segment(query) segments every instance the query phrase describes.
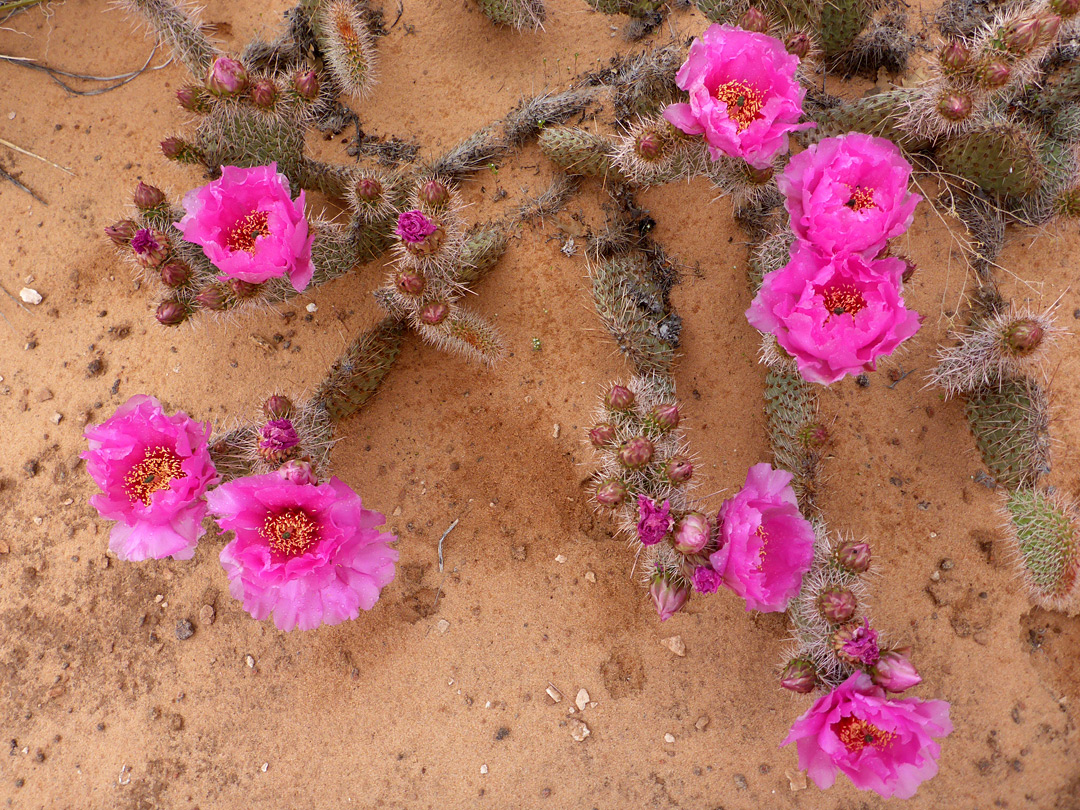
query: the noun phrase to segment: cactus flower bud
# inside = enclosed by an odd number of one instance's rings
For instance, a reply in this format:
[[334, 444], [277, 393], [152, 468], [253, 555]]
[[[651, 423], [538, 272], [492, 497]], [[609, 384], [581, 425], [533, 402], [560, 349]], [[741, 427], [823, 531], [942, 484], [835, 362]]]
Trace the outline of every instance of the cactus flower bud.
[[781, 674], [780, 682], [782, 687], [791, 691], [801, 694], [812, 692], [818, 681], [816, 670], [812, 662], [806, 658], [795, 658], [788, 662]]
[[816, 422], [806, 425], [799, 430], [798, 437], [799, 441], [802, 446], [809, 449], [816, 449], [821, 447], [828, 441], [828, 430], [821, 424]]
[[310, 463], [304, 460], [294, 459], [285, 462], [282, 466], [278, 468], [277, 473], [280, 477], [294, 484], [300, 485], [313, 484], [317, 484], [318, 480]]
[[280, 463], [297, 454], [300, 438], [291, 420], [284, 418], [270, 420], [261, 428], [257, 445], [256, 451], [261, 458], [272, 463]]
[[1006, 64], [999, 60], [993, 60], [980, 68], [978, 72], [978, 78], [982, 85], [990, 89], [997, 89], [1003, 87], [1008, 84], [1012, 76], [1012, 69]]
[[798, 31], [793, 33], [786, 39], [784, 44], [787, 52], [796, 56], [801, 60], [806, 58], [811, 49], [811, 41], [809, 36], [805, 32]]
[[620, 464], [629, 469], [639, 469], [649, 464], [653, 457], [654, 451], [654, 446], [652, 442], [643, 436], [639, 436], [626, 441], [619, 449], [617, 455]]
[[858, 604], [854, 593], [849, 589], [837, 587], [831, 587], [821, 592], [817, 600], [819, 610], [826, 620], [833, 624], [842, 624], [850, 620], [855, 614]]
[[263, 410], [268, 419], [272, 420], [283, 419], [288, 417], [292, 409], [293, 405], [290, 399], [282, 395], [273, 395], [266, 400], [263, 406]]
[[314, 101], [318, 96], [320, 86], [318, 77], [314, 69], [309, 71], [298, 73], [293, 79], [293, 86], [298, 95], [308, 101]]
[[614, 507], [623, 503], [628, 495], [628, 490], [624, 483], [617, 479], [608, 479], [601, 483], [595, 490], [595, 497], [598, 503], [605, 506]]
[[906, 656], [906, 651], [898, 650], [886, 650], [881, 653], [878, 660], [870, 674], [874, 683], [891, 692], [902, 692], [920, 683], [922, 678]]
[[355, 194], [357, 199], [369, 203], [376, 203], [383, 197], [383, 184], [375, 177], [366, 176], [359, 179], [355, 185]]
[[234, 296], [238, 299], [242, 300], [252, 298], [257, 294], [260, 285], [242, 280], [237, 278], [230, 278], [227, 282]]
[[613, 444], [617, 434], [616, 429], [613, 425], [606, 423], [601, 423], [591, 429], [588, 434], [590, 442], [594, 447], [601, 448]]
[[134, 203], [137, 208], [144, 211], [150, 210], [158, 207], [165, 202], [165, 196], [163, 191], [156, 187], [139, 181], [133, 196]]
[[761, 169], [747, 164], [744, 168], [748, 178], [752, 182], [761, 185], [768, 183], [774, 177], [774, 170], [771, 166]]
[[130, 245], [136, 260], [143, 268], [158, 267], [168, 255], [170, 247], [168, 238], [162, 232], [149, 228], [143, 228], [138, 230], [131, 240]]
[[869, 570], [871, 561], [871, 550], [869, 544], [863, 541], [847, 540], [838, 546], [835, 552], [835, 562], [842, 568], [854, 574], [862, 574]]
[[938, 112], [947, 120], [957, 122], [964, 120], [973, 112], [973, 100], [967, 93], [953, 92], [942, 94], [937, 106]]
[[1009, 325], [1005, 333], [1005, 342], [1008, 353], [1017, 356], [1027, 356], [1036, 350], [1041, 343], [1045, 333], [1043, 328], [1037, 321], [1030, 319], [1022, 319]]
[[1061, 17], [1056, 14], [1048, 14], [1044, 12], [1038, 15], [1038, 30], [1037, 39], [1039, 45], [1049, 45], [1057, 38], [1061, 25], [1062, 21]]
[[395, 286], [403, 293], [410, 295], [420, 295], [426, 287], [426, 282], [425, 277], [421, 274], [411, 270], [405, 270], [398, 274], [395, 280]]
[[199, 153], [194, 146], [180, 138], [176, 137], [170, 137], [160, 142], [160, 147], [164, 156], [168, 159], [183, 163], [193, 163], [198, 161], [199, 157]]
[[116, 246], [123, 248], [130, 248], [130, 242], [139, 230], [138, 224], [131, 220], [122, 220], [112, 225], [108, 226], [104, 229], [105, 233]]
[[166, 326], [175, 326], [180, 324], [187, 320], [189, 313], [186, 307], [180, 302], [173, 300], [162, 301], [155, 311], [155, 316], [159, 323]]
[[679, 409], [677, 403], [665, 403], [656, 406], [650, 413], [647, 418], [648, 424], [663, 433], [669, 432], [678, 426], [680, 418]]
[[182, 286], [188, 282], [192, 275], [192, 271], [189, 265], [184, 262], [177, 259], [173, 259], [162, 264], [159, 270], [162, 283], [167, 287], [178, 288]]
[[902, 273], [901, 280], [904, 284], [908, 283], [914, 275], [917, 269], [917, 264], [904, 257], [900, 257], [905, 264], [905, 268]]
[[635, 400], [634, 394], [627, 388], [621, 385], [614, 385], [605, 397], [604, 403], [606, 408], [613, 411], [626, 411], [633, 407]]
[[275, 83], [269, 79], [264, 78], [256, 81], [253, 85], [250, 92], [252, 104], [257, 107], [264, 110], [269, 110], [273, 108], [279, 95], [279, 90]]
[[692, 477], [693, 469], [693, 464], [687, 459], [683, 457], [675, 457], [669, 460], [665, 468], [665, 475], [668, 481], [673, 484], [681, 484], [687, 482]]
[[195, 297], [196, 303], [202, 308], [214, 311], [220, 311], [225, 309], [227, 305], [227, 295], [224, 289], [218, 285], [211, 285], [199, 292]]
[[682, 554], [696, 554], [702, 551], [708, 544], [711, 538], [712, 530], [708, 518], [700, 512], [689, 512], [676, 522], [674, 528], [674, 548]]
[[180, 88], [177, 92], [177, 99], [181, 107], [192, 112], [204, 112], [208, 109], [208, 105], [204, 89], [193, 85], [187, 85]]
[[767, 34], [769, 29], [769, 21], [761, 11], [754, 7], [750, 7], [737, 21], [736, 25], [746, 31]]
[[880, 656], [880, 652], [877, 642], [878, 633], [869, 626], [868, 620], [864, 619], [862, 625], [854, 622], [841, 626], [834, 632], [831, 639], [834, 652], [839, 659], [852, 666], [875, 666]]
[[1068, 19], [1076, 15], [1080, 10], [1080, 0], [1050, 0], [1049, 6], [1050, 10], [1064, 19]]
[[450, 201], [450, 193], [447, 187], [440, 181], [436, 179], [431, 179], [422, 185], [419, 190], [418, 195], [421, 201], [432, 207], [441, 207]]
[[663, 134], [655, 129], [645, 129], [634, 138], [633, 151], [638, 157], [647, 162], [657, 161], [663, 154], [666, 140]]
[[445, 303], [433, 302], [422, 308], [418, 316], [422, 322], [429, 325], [437, 325], [444, 321], [449, 314], [449, 308]]
[[207, 89], [213, 94], [221, 97], [238, 95], [247, 87], [248, 78], [244, 66], [238, 61], [229, 57], [222, 56], [215, 59], [210, 66], [206, 81]]
[[681, 609], [687, 601], [690, 595], [690, 589], [684, 585], [677, 586], [667, 574], [657, 571], [652, 577], [649, 591], [661, 621], [665, 621]]
[[962, 72], [971, 64], [971, 52], [967, 45], [958, 40], [950, 40], [942, 49], [939, 55], [939, 62], [943, 71], [948, 74], [954, 74]]

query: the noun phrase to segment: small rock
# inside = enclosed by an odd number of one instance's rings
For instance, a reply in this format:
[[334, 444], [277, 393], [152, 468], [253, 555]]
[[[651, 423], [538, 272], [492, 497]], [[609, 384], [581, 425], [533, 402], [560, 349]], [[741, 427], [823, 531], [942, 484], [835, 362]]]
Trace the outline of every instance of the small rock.
[[935, 582], [940, 581], [941, 575], [939, 571], [935, 571], [930, 575], [930, 579]]
[[940, 568], [945, 571], [951, 570], [955, 564], [953, 560], [949, 558], [946, 558], [940, 561]]
[[10, 547], [6, 541], [0, 539], [0, 554], [5, 554], [9, 553]]
[[22, 301], [34, 305], [39, 305], [43, 300], [43, 296], [37, 291], [31, 288], [23, 287], [20, 291], [19, 296]]
[[484, 775], [488, 774], [489, 770], [487, 764], [482, 764], [480, 767], [480, 775]]
[[561, 564], [566, 563], [567, 559], [565, 555], [560, 554], [555, 557], [556, 562]]
[[863, 388], [867, 388], [870, 384], [870, 380], [867, 374], [861, 372], [856, 378], [856, 383], [859, 387]]
[[54, 414], [50, 418], [50, 422], [55, 425], [57, 425], [61, 422], [63, 418], [62, 414], [58, 412], [54, 412]]
[[546, 690], [545, 690], [551, 700], [555, 703], [561, 702], [562, 696], [561, 692], [551, 684], [549, 684]]
[[268, 762], [264, 762], [260, 768], [261, 772], [266, 773], [268, 769], [269, 765], [269, 763]]
[[665, 742], [669, 744], [673, 744], [676, 739], [674, 735], [670, 733], [665, 733], [664, 738]]
[[805, 772], [801, 771], [786, 770], [786, 775], [789, 782], [789, 787], [792, 792], [804, 790], [807, 788], [807, 778]]
[[513, 546], [511, 552], [512, 559], [519, 561], [525, 561], [527, 556], [527, 550], [525, 545]]
[[695, 723], [695, 728], [699, 731], [704, 731], [708, 726], [710, 722], [710, 718], [706, 715], [700, 716]]
[[36, 396], [37, 401], [42, 402], [48, 401], [54, 398], [54, 394], [49, 388], [45, 388], [40, 390]]
[[308, 304], [307, 304], [305, 308], [308, 313], [314, 313], [318, 311], [318, 306], [313, 302]]
[[745, 790], [749, 787], [745, 776], [741, 774], [735, 774], [733, 778], [735, 785], [738, 790]]
[[590, 697], [586, 689], [580, 688], [575, 699], [575, 704], [579, 711], [583, 711], [589, 703]]
[[553, 438], [558, 439], [560, 434], [561, 430], [560, 425], [556, 422], [553, 427]]
[[573, 739], [578, 742], [584, 741], [591, 733], [591, 731], [583, 721], [575, 720], [570, 722], [570, 732]]
[[212, 605], [206, 604], [201, 607], [199, 613], [199, 620], [201, 625], [207, 627], [213, 624], [216, 617], [216, 613], [215, 609]]
[[177, 732], [181, 731], [184, 726], [184, 722], [183, 717], [179, 714], [172, 714], [169, 720], [169, 726], [172, 731]]
[[249, 654], [245, 656], [245, 662], [248, 668], [254, 668], [255, 664], [255, 660], [252, 655]]
[[402, 510], [400, 506], [396, 506], [392, 514], [392, 516], [397, 517], [401, 515], [402, 514]]
[[680, 635], [678, 635], [662, 639], [661, 639], [660, 643], [677, 656], [684, 657], [686, 651], [685, 644]]
[[597, 581], [595, 573], [591, 571], [587, 571], [584, 576], [585, 580], [589, 582], [595, 584]]
[[437, 622], [436, 627], [440, 634], [445, 634], [450, 627], [450, 622], [445, 619], [441, 619]]
[[194, 628], [192, 622], [187, 619], [182, 619], [177, 621], [175, 630], [177, 638], [182, 641], [191, 638], [194, 634]]

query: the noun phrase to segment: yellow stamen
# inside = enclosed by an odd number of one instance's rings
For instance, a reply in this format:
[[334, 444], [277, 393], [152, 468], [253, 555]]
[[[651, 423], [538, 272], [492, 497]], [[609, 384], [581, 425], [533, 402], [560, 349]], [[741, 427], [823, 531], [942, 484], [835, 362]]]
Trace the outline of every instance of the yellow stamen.
[[762, 94], [747, 83], [737, 80], [733, 80], [720, 86], [717, 91], [717, 99], [726, 105], [729, 119], [735, 122], [738, 131], [743, 131], [754, 121], [761, 117], [761, 110], [764, 104], [764, 99]]
[[833, 730], [850, 753], [855, 753], [869, 746], [881, 751], [890, 747], [897, 735], [883, 730], [856, 716], [847, 716], [831, 726]]
[[863, 295], [853, 284], [841, 284], [822, 291], [823, 304], [830, 317], [834, 315], [838, 316], [846, 313], [853, 316], [868, 305]]
[[226, 237], [226, 244], [229, 250], [235, 252], [239, 251], [254, 253], [256, 237], [268, 234], [268, 213], [264, 211], [253, 211], [241, 219], [230, 228]]
[[853, 188], [849, 187], [851, 192], [851, 197], [846, 205], [856, 212], [869, 208], [877, 207], [874, 198], [873, 190], [858, 186]]
[[131, 502], [141, 501], [145, 505], [150, 506], [152, 493], [168, 489], [172, 481], [186, 477], [187, 473], [182, 470], [180, 457], [171, 449], [160, 446], [146, 450], [143, 460], [134, 466], [124, 477], [123, 484]]
[[307, 552], [319, 538], [318, 526], [302, 509], [290, 508], [267, 517], [259, 534], [268, 542], [272, 550], [284, 556], [295, 557]]

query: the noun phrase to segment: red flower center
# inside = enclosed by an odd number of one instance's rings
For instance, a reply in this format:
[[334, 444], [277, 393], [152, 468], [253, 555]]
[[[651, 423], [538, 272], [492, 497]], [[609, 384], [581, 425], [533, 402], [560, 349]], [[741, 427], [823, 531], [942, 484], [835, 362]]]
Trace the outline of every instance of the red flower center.
[[253, 211], [235, 223], [229, 230], [226, 236], [226, 245], [231, 252], [241, 251], [254, 254], [256, 237], [268, 234], [268, 212], [262, 211]]
[[824, 306], [830, 316], [838, 316], [846, 313], [853, 316], [867, 306], [867, 302], [861, 292], [853, 284], [840, 284], [828, 288], [821, 291]]
[[860, 718], [853, 716], [846, 716], [830, 727], [843, 744], [849, 753], [856, 753], [869, 746], [879, 751], [888, 750], [896, 736], [894, 733], [885, 731]]
[[260, 534], [268, 543], [271, 549], [279, 554], [290, 558], [298, 556], [308, 551], [319, 538], [319, 527], [303, 510], [296, 508], [290, 508], [267, 516]]
[[761, 110], [764, 104], [764, 97], [759, 91], [748, 84], [738, 80], [733, 80], [720, 86], [716, 92], [717, 99], [726, 105], [728, 117], [735, 122], [738, 131], [743, 131], [754, 121], [761, 117]]
[[853, 188], [849, 187], [851, 192], [851, 197], [845, 205], [853, 210], [857, 212], [869, 208], [877, 207], [874, 199], [873, 190], [858, 186]]
[[187, 473], [182, 470], [180, 457], [172, 450], [162, 446], [147, 449], [142, 460], [125, 475], [122, 483], [131, 503], [140, 501], [145, 505], [150, 506], [152, 492], [168, 489], [172, 481], [186, 477]]

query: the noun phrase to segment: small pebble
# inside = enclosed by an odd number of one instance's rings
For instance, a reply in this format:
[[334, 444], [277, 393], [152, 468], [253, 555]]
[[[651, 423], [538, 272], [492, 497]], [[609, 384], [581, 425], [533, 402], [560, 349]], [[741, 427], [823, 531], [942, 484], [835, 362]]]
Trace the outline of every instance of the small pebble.
[[58, 412], [54, 412], [54, 413], [50, 418], [51, 424], [57, 425], [61, 422], [63, 418], [62, 414]]
[[595, 584], [597, 581], [595, 573], [591, 571], [587, 571], [584, 576], [585, 580], [589, 582]]
[[676, 738], [670, 733], [666, 733], [664, 736], [664, 741], [670, 744], [674, 743]]
[[574, 740], [580, 742], [584, 741], [591, 733], [591, 731], [583, 721], [575, 720], [570, 722], [571, 731], [571, 735]]
[[575, 699], [575, 704], [579, 711], [583, 711], [589, 703], [590, 697], [586, 689], [580, 688]]
[[436, 627], [440, 634], [445, 634], [450, 627], [450, 623], [445, 619], [440, 619], [437, 623]]
[[944, 558], [940, 563], [940, 568], [945, 571], [951, 570], [955, 564], [953, 560], [949, 558]]
[[209, 626], [213, 624], [216, 617], [216, 613], [215, 609], [212, 605], [206, 604], [201, 607], [199, 614], [200, 625]]
[[194, 634], [194, 628], [192, 622], [187, 619], [182, 619], [177, 621], [175, 630], [177, 638], [182, 641], [191, 638]]
[[482, 764], [480, 767], [480, 774], [482, 775], [486, 775], [489, 771], [487, 764]]
[[266, 773], [268, 769], [269, 765], [269, 763], [268, 762], [264, 762], [260, 768], [261, 772]]
[[710, 722], [710, 718], [706, 715], [700, 716], [695, 723], [695, 728], [699, 731], [704, 731], [708, 726]]
[[254, 668], [255, 664], [255, 660], [252, 655], [249, 654], [245, 656], [245, 662], [248, 668]]
[[562, 695], [560, 691], [552, 685], [550, 683], [545, 691], [554, 703], [558, 703], [562, 700]]
[[863, 373], [857, 376], [855, 381], [857, 385], [862, 388], [867, 388], [870, 384], [870, 380], [867, 374]]
[[318, 305], [313, 302], [306, 305], [306, 311], [310, 313], [315, 313], [318, 309]]
[[22, 301], [34, 305], [38, 305], [43, 301], [43, 296], [37, 291], [28, 287], [23, 287], [20, 291], [19, 296]]
[[561, 564], [565, 563], [567, 559], [565, 555], [560, 554], [555, 557], [556, 562]]
[[684, 657], [686, 652], [685, 643], [679, 635], [661, 639], [660, 643], [678, 657]]

